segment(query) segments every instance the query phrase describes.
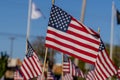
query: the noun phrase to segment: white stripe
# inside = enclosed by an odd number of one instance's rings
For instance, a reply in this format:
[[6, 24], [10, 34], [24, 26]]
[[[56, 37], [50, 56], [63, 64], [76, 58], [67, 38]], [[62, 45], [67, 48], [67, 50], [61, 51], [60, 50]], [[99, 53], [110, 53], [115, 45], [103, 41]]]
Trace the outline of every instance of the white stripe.
[[82, 28], [82, 26], [75, 21], [73, 20], [71, 20], [70, 24], [72, 24]]
[[68, 66], [64, 66], [62, 67], [66, 69], [67, 68], [71, 68]]
[[46, 44], [51, 44], [53, 46], [58, 47], [65, 51], [75, 55], [83, 58], [90, 61], [95, 62], [96, 60], [96, 59], [89, 56], [82, 54], [84, 53], [79, 53], [70, 49], [66, 47], [64, 47], [53, 42], [49, 41], [46, 40]]
[[[75, 45], [73, 47], [77, 48], [77, 49], [85, 51], [89, 53], [90, 52], [92, 54], [97, 55], [98, 53], [98, 52], [86, 47], [82, 46], [79, 45], [64, 39], [58, 37], [54, 35], [48, 33], [47, 36], [56, 40], [60, 42], [71, 46], [71, 45]], [[80, 41], [83, 43], [81, 39]], [[89, 44], [88, 42], [87, 45]]]

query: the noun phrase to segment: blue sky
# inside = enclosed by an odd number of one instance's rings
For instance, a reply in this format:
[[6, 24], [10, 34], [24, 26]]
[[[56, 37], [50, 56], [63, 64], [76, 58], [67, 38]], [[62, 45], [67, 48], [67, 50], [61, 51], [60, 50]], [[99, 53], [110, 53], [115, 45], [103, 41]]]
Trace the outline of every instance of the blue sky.
[[[11, 57], [23, 59], [25, 55], [25, 51], [26, 37], [22, 37], [14, 35], [11, 34], [27, 35], [26, 34], [27, 28], [28, 10], [28, 6], [29, 0], [1, 0], [0, 5], [0, 51], [7, 51], [8, 54], [10, 54], [11, 37], [15, 37], [15, 39], [13, 45], [13, 56]], [[98, 31], [98, 26], [100, 29], [100, 33], [101, 37], [105, 44], [106, 43], [110, 43], [110, 38], [111, 22], [112, 4], [112, 2], [113, 0], [87, 0], [86, 7], [85, 11], [84, 24], [89, 27], [96, 31]], [[33, 1], [36, 5], [42, 12], [46, 18], [42, 17], [36, 20], [31, 20], [30, 33], [30, 35], [39, 36], [46, 36], [46, 34], [48, 22], [50, 11], [52, 4], [52, 0], [33, 0]], [[55, 3], [56, 5], [60, 7], [71, 15], [78, 20], [80, 20], [81, 10], [82, 4], [82, 0], [56, 0]], [[114, 44], [116, 44], [120, 45], [120, 41], [119, 43], [120, 37], [119, 33], [120, 29], [120, 25], [117, 25], [116, 22], [116, 18], [114, 24]], [[120, 12], [120, 0], [114, 0], [114, 2], [116, 7]], [[30, 36], [29, 40], [30, 40], [31, 43], [35, 38], [34, 38]]]

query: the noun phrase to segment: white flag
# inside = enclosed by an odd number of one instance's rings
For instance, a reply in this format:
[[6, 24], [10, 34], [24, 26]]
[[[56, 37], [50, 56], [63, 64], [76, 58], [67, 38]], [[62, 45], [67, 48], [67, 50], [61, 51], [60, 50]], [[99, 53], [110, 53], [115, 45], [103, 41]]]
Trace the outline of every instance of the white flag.
[[32, 2], [32, 8], [31, 15], [31, 19], [37, 19], [41, 17], [42, 15], [39, 8], [37, 8], [35, 4]]

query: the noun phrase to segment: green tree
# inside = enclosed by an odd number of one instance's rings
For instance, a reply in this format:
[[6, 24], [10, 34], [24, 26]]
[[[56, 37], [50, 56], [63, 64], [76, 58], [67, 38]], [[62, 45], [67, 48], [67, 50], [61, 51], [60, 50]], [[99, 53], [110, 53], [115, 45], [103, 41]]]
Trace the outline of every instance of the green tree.
[[6, 52], [0, 52], [0, 66], [1, 64], [0, 69], [0, 78], [4, 75], [7, 69], [7, 62], [9, 57]]

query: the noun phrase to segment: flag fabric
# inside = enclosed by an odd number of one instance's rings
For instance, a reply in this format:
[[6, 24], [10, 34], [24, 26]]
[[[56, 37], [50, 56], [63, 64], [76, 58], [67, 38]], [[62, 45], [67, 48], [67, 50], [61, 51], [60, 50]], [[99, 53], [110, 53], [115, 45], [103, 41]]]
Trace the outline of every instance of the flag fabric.
[[36, 7], [35, 3], [32, 2], [32, 5], [31, 9], [32, 7], [31, 11], [32, 9], [31, 14], [31, 19], [37, 19], [41, 17], [42, 15], [42, 14], [39, 8]]
[[[101, 43], [99, 48], [99, 52], [95, 65], [95, 69], [87, 75], [89, 75], [90, 78], [90, 75], [89, 74], [93, 74], [92, 78], [94, 77], [95, 79], [94, 80], [105, 80], [110, 77], [117, 74], [117, 72], [116, 68], [111, 59], [110, 59], [106, 50], [103, 42], [102, 41], [101, 39]], [[90, 79], [86, 78], [89, 80], [93, 80], [93, 79], [91, 79], [89, 78]]]
[[50, 68], [48, 68], [47, 75], [47, 80], [54, 80], [54, 75], [52, 71], [51, 72]]
[[14, 80], [24, 80], [21, 74], [20, 74], [18, 70], [17, 69], [14, 73]]
[[120, 67], [117, 71], [118, 77], [120, 80]]
[[69, 73], [68, 73], [63, 76], [63, 80], [73, 80], [73, 76]]
[[38, 57], [32, 47], [30, 43], [29, 42], [28, 40], [27, 43], [27, 53], [23, 61], [22, 66], [21, 65], [20, 71], [22, 74], [24, 78], [24, 80], [28, 80], [28, 79], [36, 77], [42, 74], [42, 71], [41, 66], [40, 66]]
[[70, 73], [70, 69], [71, 65], [70, 60], [66, 54], [64, 54], [63, 57], [63, 66], [62, 66], [64, 74], [65, 73]]
[[80, 77], [84, 78], [84, 75], [82, 71], [72, 62], [66, 54], [64, 54], [63, 57], [63, 70], [64, 74], [71, 74], [71, 76]]
[[116, 15], [117, 19], [117, 24], [120, 24], [120, 13], [117, 9]]
[[91, 71], [90, 70], [86, 76], [85, 75], [86, 80], [99, 80], [97, 78], [94, 70]]
[[77, 20], [67, 13], [60, 8], [54, 5], [53, 5], [51, 9], [50, 16], [48, 24], [48, 28], [46, 38], [45, 44], [46, 46], [47, 47], [55, 49], [64, 53], [66, 53], [72, 56], [89, 63], [94, 64], [96, 62], [96, 58], [98, 53], [98, 49], [99, 47], [100, 41], [99, 37], [96, 37], [96, 35], [99, 36], [96, 32], [82, 24], [83, 23], [78, 22]]
[[72, 65], [72, 76], [84, 78], [84, 74], [83, 73], [78, 67], [79, 66], [76, 66], [73, 62]]

